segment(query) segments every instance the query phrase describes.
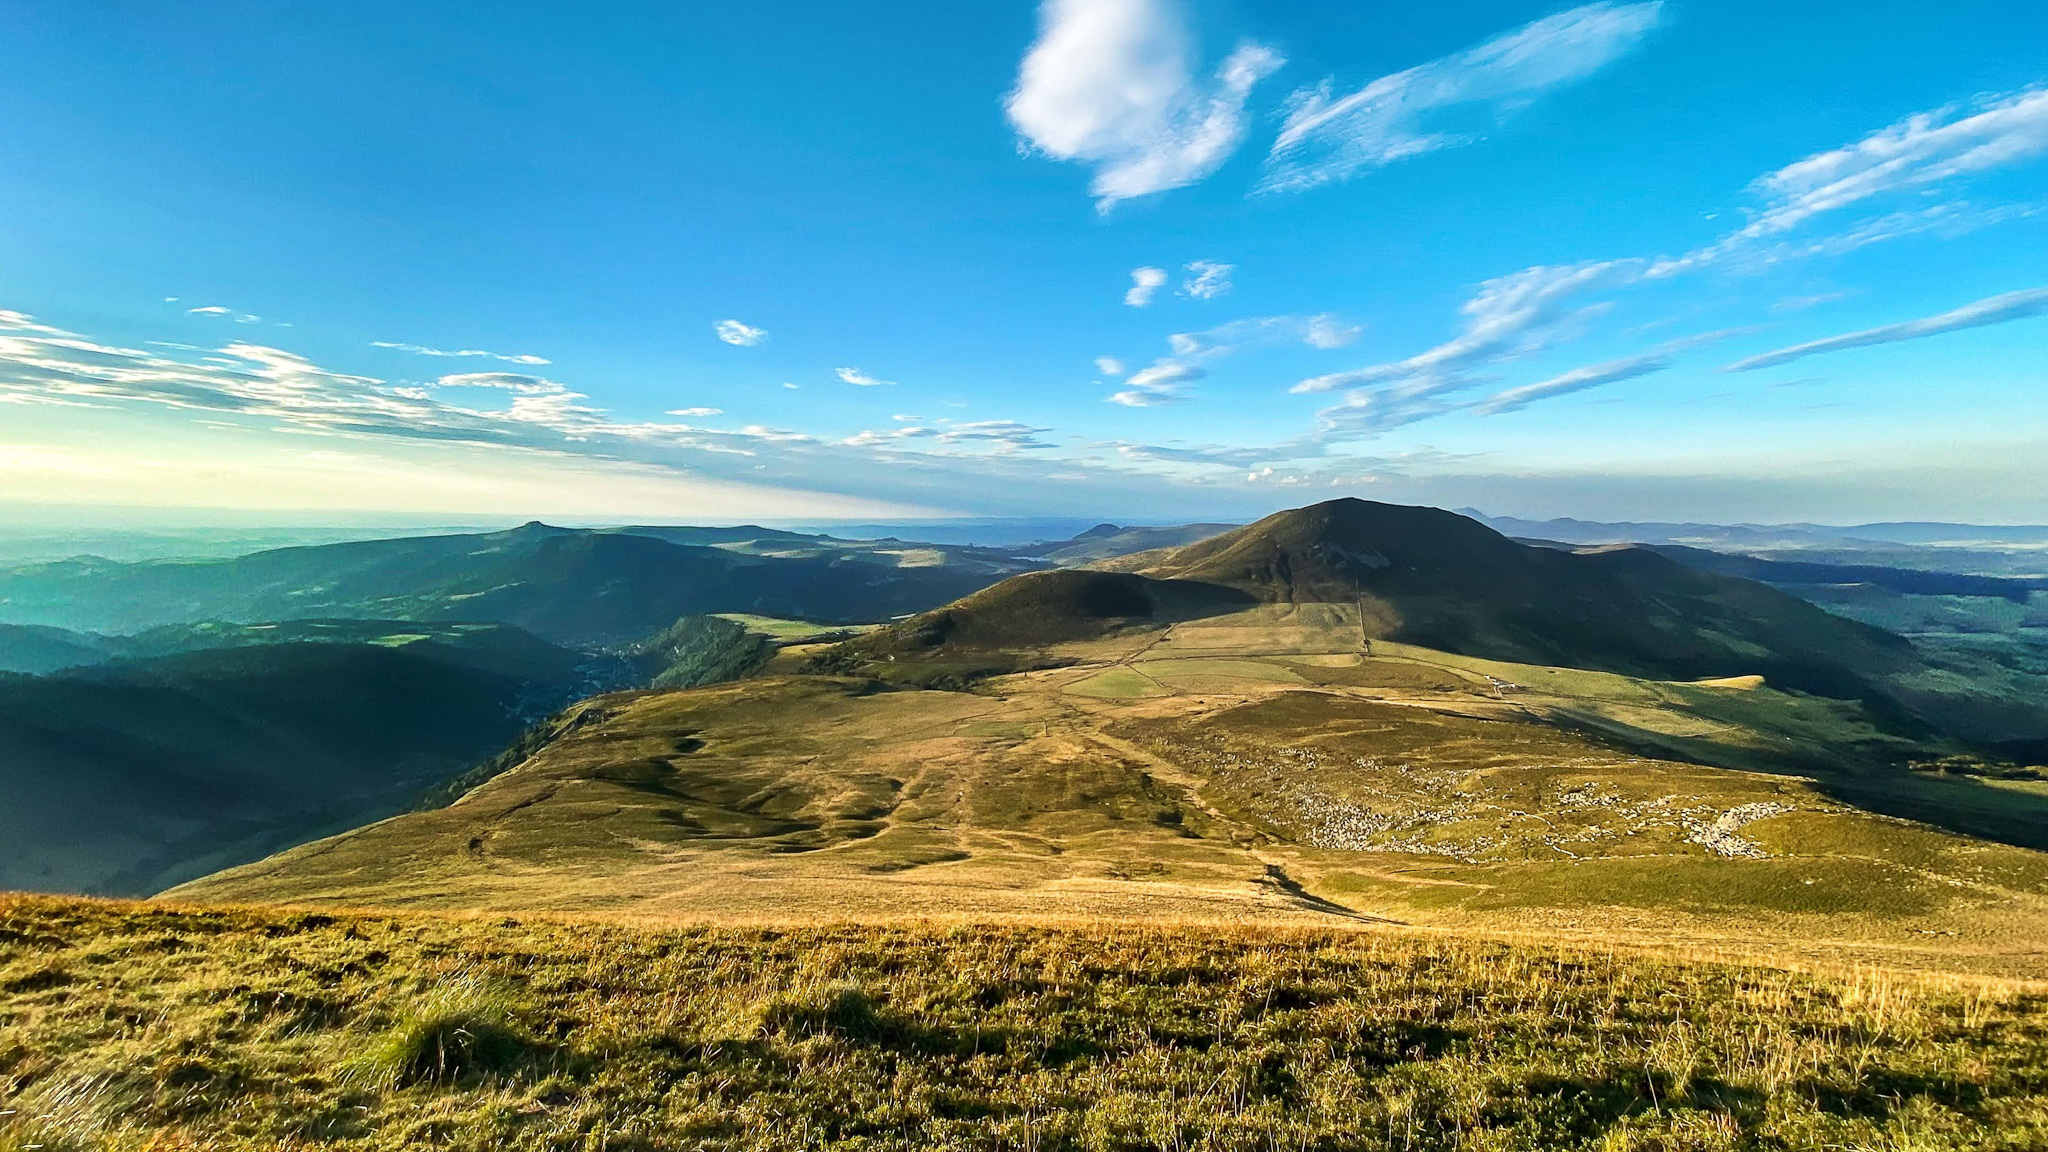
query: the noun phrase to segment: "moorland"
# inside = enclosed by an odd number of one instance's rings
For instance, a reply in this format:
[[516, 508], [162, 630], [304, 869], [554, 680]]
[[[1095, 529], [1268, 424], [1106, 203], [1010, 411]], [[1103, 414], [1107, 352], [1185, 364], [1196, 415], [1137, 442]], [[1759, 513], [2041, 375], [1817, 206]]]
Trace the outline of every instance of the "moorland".
[[[689, 529], [514, 533], [339, 546], [331, 579], [312, 549], [212, 563], [173, 597], [138, 565], [0, 574], [0, 591], [26, 604], [11, 651], [78, 663], [0, 682], [0, 731], [44, 731], [43, 755], [70, 755], [53, 811], [94, 813], [94, 787], [164, 820], [179, 796], [276, 794], [261, 835], [188, 829], [182, 857], [137, 857], [116, 880], [149, 905], [17, 897], [0, 932], [0, 1086], [16, 1145], [601, 1147], [834, 1146], [1593, 1148], [2032, 1147], [2042, 1143], [2048, 963], [2048, 681], [2031, 648], [2043, 591], [2026, 571], [1900, 569], [1831, 554], [1515, 539], [1451, 513], [1342, 499], [1239, 526], [1092, 530], [1073, 540], [1004, 551]], [[188, 768], [191, 747], [234, 749]]]

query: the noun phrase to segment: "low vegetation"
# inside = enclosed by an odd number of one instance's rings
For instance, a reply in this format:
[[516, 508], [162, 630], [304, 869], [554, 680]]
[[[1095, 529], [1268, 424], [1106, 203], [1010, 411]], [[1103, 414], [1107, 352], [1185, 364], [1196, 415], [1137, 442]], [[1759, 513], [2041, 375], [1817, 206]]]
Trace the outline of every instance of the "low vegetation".
[[2034, 985], [1859, 971], [1799, 973], [1682, 956], [1632, 955], [1376, 931], [1307, 931], [1207, 925], [652, 927], [499, 919], [198, 909], [10, 898], [0, 918], [0, 1148], [598, 1149], [769, 1148], [1294, 1149], [2034, 1149], [2048, 1143], [2048, 997]]

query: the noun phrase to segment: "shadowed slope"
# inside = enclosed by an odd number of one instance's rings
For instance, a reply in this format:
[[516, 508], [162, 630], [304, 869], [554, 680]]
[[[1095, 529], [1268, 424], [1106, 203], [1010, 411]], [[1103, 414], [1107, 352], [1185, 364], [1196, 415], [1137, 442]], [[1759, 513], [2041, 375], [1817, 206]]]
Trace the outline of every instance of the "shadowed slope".
[[119, 893], [144, 892], [329, 831], [401, 811], [431, 785], [485, 758], [519, 733], [532, 684], [471, 665], [464, 654], [426, 643], [398, 650], [371, 645], [279, 644], [209, 651], [79, 670], [51, 677], [0, 676], [0, 873], [0, 887]]
[[1097, 639], [1125, 629], [1163, 627], [1175, 621], [1250, 606], [1254, 598], [1239, 590], [1191, 581], [1166, 581], [1124, 573], [1071, 569], [1026, 574], [1012, 578], [958, 602], [839, 645], [813, 661], [815, 670], [862, 673], [921, 686], [947, 686], [980, 676], [1045, 666], [1054, 660], [1045, 652], [1050, 646]]

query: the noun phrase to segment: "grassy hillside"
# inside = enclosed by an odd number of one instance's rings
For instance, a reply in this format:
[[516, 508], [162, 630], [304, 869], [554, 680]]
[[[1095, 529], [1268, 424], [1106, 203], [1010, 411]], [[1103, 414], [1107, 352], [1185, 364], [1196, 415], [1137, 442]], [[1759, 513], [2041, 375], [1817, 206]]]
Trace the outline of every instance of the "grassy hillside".
[[129, 906], [15, 899], [0, 905], [0, 1148], [694, 1149], [1183, 1149], [1360, 1148], [1513, 1152], [1781, 1149], [2024, 1150], [2048, 1145], [2048, 1006], [2037, 987], [1871, 972], [1802, 974], [1698, 958], [1467, 941], [1397, 932], [1271, 930], [1203, 924], [634, 927], [580, 922]]
[[1125, 629], [1164, 628], [1178, 619], [1245, 607], [1253, 598], [1237, 590], [1183, 581], [1160, 581], [1128, 574], [1068, 569], [1017, 576], [948, 606], [850, 640], [814, 657], [811, 668], [828, 673], [854, 672], [921, 687], [961, 687], [980, 677], [1048, 665], [1052, 645], [1094, 639]]
[[537, 709], [558, 708], [566, 683], [539, 684], [481, 666], [475, 653], [425, 640], [401, 646], [292, 643], [193, 652], [42, 677], [0, 675], [0, 862], [0, 887], [139, 894], [321, 834], [401, 811], [431, 785], [488, 757], [518, 734]]
[[863, 678], [771, 677], [684, 692], [617, 694], [585, 703], [560, 733], [457, 802], [308, 845], [177, 889], [179, 899], [717, 917], [952, 914], [1018, 917], [1085, 915], [1377, 920], [1579, 937], [1713, 940], [2048, 976], [2048, 868], [2048, 792], [2034, 782], [1917, 772], [1909, 763], [1938, 749], [1889, 734], [1859, 705], [1778, 691], [1754, 679], [1693, 684], [1497, 662], [1382, 642], [1358, 655], [1356, 609], [1277, 605], [1051, 646], [1057, 666], [985, 679], [972, 692], [900, 690]]

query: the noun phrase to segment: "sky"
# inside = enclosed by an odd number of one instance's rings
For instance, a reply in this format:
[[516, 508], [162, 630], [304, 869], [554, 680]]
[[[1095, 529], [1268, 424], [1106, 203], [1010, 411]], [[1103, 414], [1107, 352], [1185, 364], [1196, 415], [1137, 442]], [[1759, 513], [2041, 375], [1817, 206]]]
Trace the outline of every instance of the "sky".
[[1641, 520], [2048, 522], [2048, 6], [2029, 0], [1396, 4], [1221, 0], [685, 4], [0, 2], [0, 506], [161, 509], [731, 522], [1074, 516], [1141, 522], [1234, 518], [1345, 495], [1527, 516]]

